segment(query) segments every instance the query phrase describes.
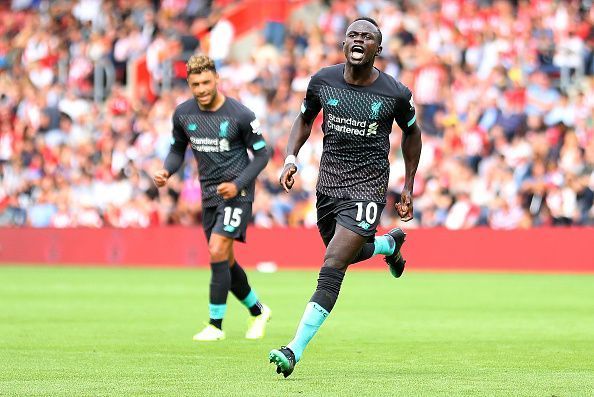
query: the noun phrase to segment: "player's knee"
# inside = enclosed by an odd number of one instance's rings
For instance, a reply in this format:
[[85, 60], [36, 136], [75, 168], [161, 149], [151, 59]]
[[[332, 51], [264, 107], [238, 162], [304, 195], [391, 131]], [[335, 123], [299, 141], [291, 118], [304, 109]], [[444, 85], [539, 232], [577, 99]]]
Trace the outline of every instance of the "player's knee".
[[230, 254], [229, 249], [226, 245], [222, 244], [215, 243], [211, 243], [209, 246], [209, 253], [211, 262], [218, 262], [227, 260], [230, 258]]
[[323, 266], [326, 267], [331, 267], [336, 269], [343, 270], [347, 268], [348, 267], [348, 263], [343, 259], [332, 255], [326, 255]]

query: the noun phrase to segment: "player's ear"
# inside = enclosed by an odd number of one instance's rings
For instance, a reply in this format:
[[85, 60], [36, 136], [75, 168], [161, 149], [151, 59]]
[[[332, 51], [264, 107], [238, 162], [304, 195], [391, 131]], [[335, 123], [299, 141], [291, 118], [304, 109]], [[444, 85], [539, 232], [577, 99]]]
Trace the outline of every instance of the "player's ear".
[[376, 56], [379, 56], [381, 53], [383, 49], [384, 48], [380, 45], [379, 47], [378, 45], [378, 48], [376, 52]]
[[346, 43], [344, 40], [342, 43], [343, 49]]

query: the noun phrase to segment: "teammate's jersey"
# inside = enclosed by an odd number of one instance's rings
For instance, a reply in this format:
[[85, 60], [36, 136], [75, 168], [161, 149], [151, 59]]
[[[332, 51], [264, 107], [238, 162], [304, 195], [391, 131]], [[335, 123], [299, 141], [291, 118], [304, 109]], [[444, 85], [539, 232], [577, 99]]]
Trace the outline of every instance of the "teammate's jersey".
[[[259, 150], [266, 146], [260, 131], [260, 125], [253, 112], [233, 98], [226, 97], [224, 104], [216, 111], [202, 111], [193, 98], [180, 104], [176, 109], [173, 116], [173, 130], [172, 145], [182, 145], [184, 149], [189, 143], [197, 161], [202, 193], [202, 202], [205, 207], [215, 206], [224, 201], [216, 192], [217, 187], [220, 183], [233, 181], [237, 178], [250, 162], [246, 149]], [[254, 180], [241, 190], [235, 200], [242, 202], [252, 202], [254, 198]]]
[[411, 92], [407, 87], [390, 76], [380, 71], [379, 76], [371, 86], [357, 86], [348, 84], [343, 77], [345, 64], [339, 64], [322, 69], [311, 78], [301, 110], [305, 120], [313, 120], [322, 108], [324, 117], [322, 127], [324, 133], [323, 150], [319, 171], [317, 191], [328, 196], [345, 199], [356, 199], [385, 202], [389, 173], [389, 139], [394, 119], [403, 131], [415, 122], [415, 110]]

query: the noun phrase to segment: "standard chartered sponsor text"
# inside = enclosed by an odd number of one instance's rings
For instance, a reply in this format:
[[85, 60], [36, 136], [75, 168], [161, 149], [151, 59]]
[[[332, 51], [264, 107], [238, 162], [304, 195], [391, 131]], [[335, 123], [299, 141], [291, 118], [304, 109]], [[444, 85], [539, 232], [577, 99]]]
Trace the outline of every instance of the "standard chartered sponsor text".
[[206, 138], [190, 137], [190, 141], [192, 149], [201, 152], [217, 152], [221, 151], [219, 145], [219, 138]]
[[367, 120], [357, 120], [352, 118], [348, 118], [340, 117], [336, 116], [331, 113], [328, 113], [328, 117], [327, 126], [332, 129], [338, 132], [348, 133], [354, 135], [365, 136], [366, 134]]
[[217, 146], [197, 145], [192, 145], [192, 149], [193, 149], [199, 152], [219, 152], [221, 151], [219, 147]]
[[218, 145], [218, 138], [206, 138], [190, 137], [190, 142], [195, 145]]

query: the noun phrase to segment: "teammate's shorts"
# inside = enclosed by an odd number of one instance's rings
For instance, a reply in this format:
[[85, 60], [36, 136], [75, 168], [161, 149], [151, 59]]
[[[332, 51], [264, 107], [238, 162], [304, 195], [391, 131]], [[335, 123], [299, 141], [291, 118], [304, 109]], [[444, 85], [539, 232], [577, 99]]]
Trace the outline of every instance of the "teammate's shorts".
[[317, 192], [317, 199], [316, 203], [317, 213], [317, 225], [324, 242], [329, 242], [334, 234], [337, 223], [346, 228], [364, 237], [368, 237], [372, 240], [376, 232], [385, 204], [372, 201], [344, 199], [330, 197]]
[[247, 227], [251, 219], [252, 211], [252, 202], [235, 202], [231, 201], [220, 204], [215, 207], [207, 207], [203, 208], [202, 220], [202, 224], [208, 241], [213, 232], [242, 242], [246, 242], [246, 235]]

